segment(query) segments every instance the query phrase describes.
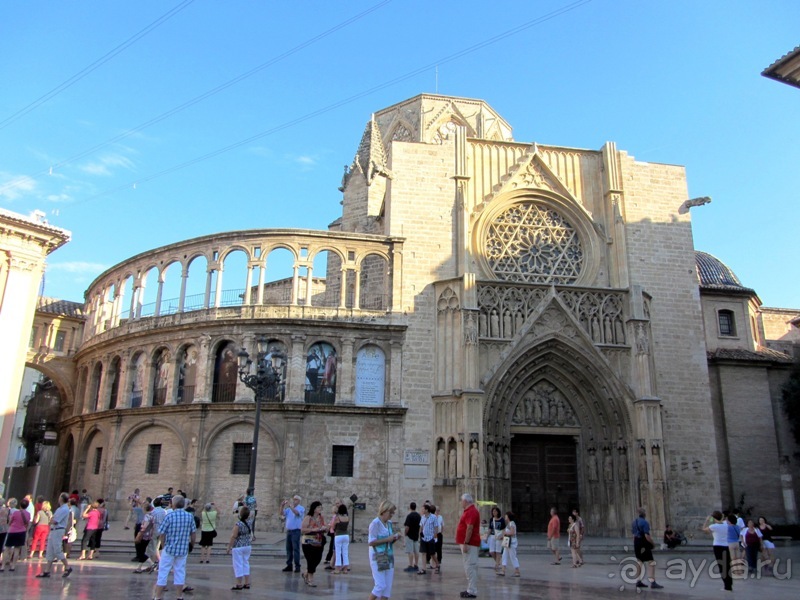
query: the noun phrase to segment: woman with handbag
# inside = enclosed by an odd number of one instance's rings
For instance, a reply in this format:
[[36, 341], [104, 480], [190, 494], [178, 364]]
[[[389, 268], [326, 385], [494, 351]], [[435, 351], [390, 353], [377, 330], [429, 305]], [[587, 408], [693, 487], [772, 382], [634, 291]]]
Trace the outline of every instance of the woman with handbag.
[[513, 577], [520, 577], [519, 562], [517, 555], [518, 540], [514, 513], [508, 511], [505, 516], [506, 526], [502, 533], [503, 534], [502, 543], [502, 569], [497, 574], [501, 576], [505, 575], [506, 568], [510, 562], [514, 568], [514, 572]]
[[250, 509], [246, 506], [241, 506], [238, 521], [234, 524], [231, 536], [226, 550], [232, 557], [233, 566], [236, 583], [231, 589], [235, 591], [250, 589], [250, 567], [249, 560], [251, 555], [254, 520], [250, 515]]
[[374, 584], [369, 600], [379, 600], [383, 598], [387, 599], [391, 596], [394, 570], [393, 544], [403, 537], [402, 533], [393, 531], [391, 518], [396, 511], [396, 505], [385, 499], [379, 506], [378, 515], [369, 526], [368, 535], [369, 555]]
[[322, 504], [318, 501], [313, 501], [309, 507], [309, 511], [304, 518], [301, 525], [301, 547], [307, 563], [307, 570], [302, 575], [304, 582], [311, 587], [317, 587], [313, 580], [316, 569], [322, 559], [324, 540], [325, 535], [328, 530], [322, 511]]
[[137, 574], [145, 572], [150, 572], [155, 568], [155, 564], [150, 558], [147, 553], [147, 548], [155, 532], [155, 521], [153, 513], [153, 505], [146, 501], [143, 508], [144, 512], [144, 517], [141, 525], [134, 539], [136, 555], [139, 565], [133, 572]]
[[217, 535], [216, 524], [218, 513], [216, 509], [215, 504], [212, 502], [204, 505], [201, 518], [201, 538], [199, 544], [201, 548], [201, 556], [200, 563], [209, 563], [214, 539]]
[[506, 526], [505, 520], [499, 507], [494, 505], [491, 511], [491, 518], [489, 522], [489, 532], [487, 541], [489, 548], [489, 553], [495, 562], [495, 571], [497, 572], [501, 569], [503, 532]]

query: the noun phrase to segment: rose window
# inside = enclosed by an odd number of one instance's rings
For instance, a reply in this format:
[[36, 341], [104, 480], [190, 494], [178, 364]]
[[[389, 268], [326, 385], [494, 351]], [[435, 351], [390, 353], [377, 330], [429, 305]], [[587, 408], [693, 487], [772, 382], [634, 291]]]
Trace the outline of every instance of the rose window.
[[490, 223], [485, 239], [484, 250], [490, 267], [499, 279], [519, 282], [545, 284], [563, 284], [574, 283], [580, 275], [584, 264], [584, 255], [579, 237], [573, 226], [560, 214], [554, 210], [531, 202], [517, 203], [502, 212]]

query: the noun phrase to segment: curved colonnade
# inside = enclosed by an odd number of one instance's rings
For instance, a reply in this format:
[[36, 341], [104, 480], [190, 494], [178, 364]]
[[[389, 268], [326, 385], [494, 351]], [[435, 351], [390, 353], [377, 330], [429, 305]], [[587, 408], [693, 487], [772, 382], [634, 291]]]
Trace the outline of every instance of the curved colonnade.
[[[407, 322], [399, 310], [398, 273], [402, 266], [402, 240], [383, 236], [289, 230], [256, 230], [229, 233], [188, 240], [138, 255], [104, 272], [87, 290], [87, 321], [83, 344], [74, 358], [78, 373], [74, 405], [64, 409], [61, 475], [64, 482], [74, 482], [105, 496], [136, 487], [156, 491], [166, 484], [221, 503], [238, 496], [247, 479], [240, 454], [250, 448], [253, 432], [253, 392], [238, 380], [237, 354], [242, 347], [255, 357], [257, 337], [266, 336], [271, 359], [281, 378], [265, 397], [266, 417], [261, 421], [262, 453], [256, 482], [266, 501], [281, 493], [284, 469], [301, 469], [305, 459], [285, 450], [315, 437], [315, 455], [329, 456], [334, 449], [375, 444], [374, 453], [385, 452], [386, 435], [399, 435], [405, 410], [400, 405], [401, 352]], [[179, 306], [170, 314], [143, 315], [141, 309], [148, 272], [158, 269], [157, 305], [161, 301], [166, 271], [178, 262], [182, 275]], [[227, 259], [237, 251], [247, 255], [244, 289], [239, 306], [221, 306], [211, 301], [220, 298]], [[186, 303], [190, 266], [203, 257], [207, 262], [204, 305], [192, 311]], [[292, 261], [290, 277], [267, 280], [267, 263], [275, 250], [289, 251]], [[358, 488], [378, 494], [379, 485], [365, 472]], [[313, 268], [325, 252], [324, 272]], [[325, 481], [316, 481], [319, 494], [325, 491]]]

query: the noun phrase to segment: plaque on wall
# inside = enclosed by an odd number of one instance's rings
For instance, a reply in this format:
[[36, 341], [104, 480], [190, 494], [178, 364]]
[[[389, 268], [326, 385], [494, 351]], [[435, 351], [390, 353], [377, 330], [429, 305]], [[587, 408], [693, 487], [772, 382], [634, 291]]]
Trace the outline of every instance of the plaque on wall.
[[356, 406], [383, 406], [385, 389], [385, 355], [380, 347], [373, 345], [368, 345], [359, 350], [356, 357], [355, 400]]
[[430, 465], [430, 454], [429, 450], [413, 449], [406, 449], [404, 452], [404, 464], [409, 465]]

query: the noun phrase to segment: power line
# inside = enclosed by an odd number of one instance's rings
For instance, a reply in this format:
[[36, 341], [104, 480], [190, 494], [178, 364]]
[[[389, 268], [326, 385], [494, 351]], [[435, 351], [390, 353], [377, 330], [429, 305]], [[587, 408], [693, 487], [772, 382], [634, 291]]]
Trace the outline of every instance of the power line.
[[0, 131], [4, 128], [23, 117], [79, 81], [122, 52], [195, 1], [196, 0], [184, 0], [182, 2], [126, 40], [51, 90], [0, 122]]
[[567, 13], [593, 1], [591, 0], [578, 0], [560, 8], [533, 19], [473, 45], [378, 85], [284, 123], [263, 131], [231, 144], [149, 175], [88, 197], [72, 204], [80, 204], [121, 191], [134, 188], [140, 184], [148, 182], [220, 155], [329, 112], [403, 81], [410, 79], [439, 65], [447, 64], [485, 47]]
[[118, 135], [60, 161], [49, 167], [28, 175], [21, 176], [0, 186], [0, 192], [17, 186], [31, 178], [47, 173], [52, 174], [56, 170], [83, 158], [164, 120], [234, 85], [277, 63], [327, 37], [383, 7], [393, 0], [383, 0], [377, 4], [292, 48], [245, 72], [148, 120]]

